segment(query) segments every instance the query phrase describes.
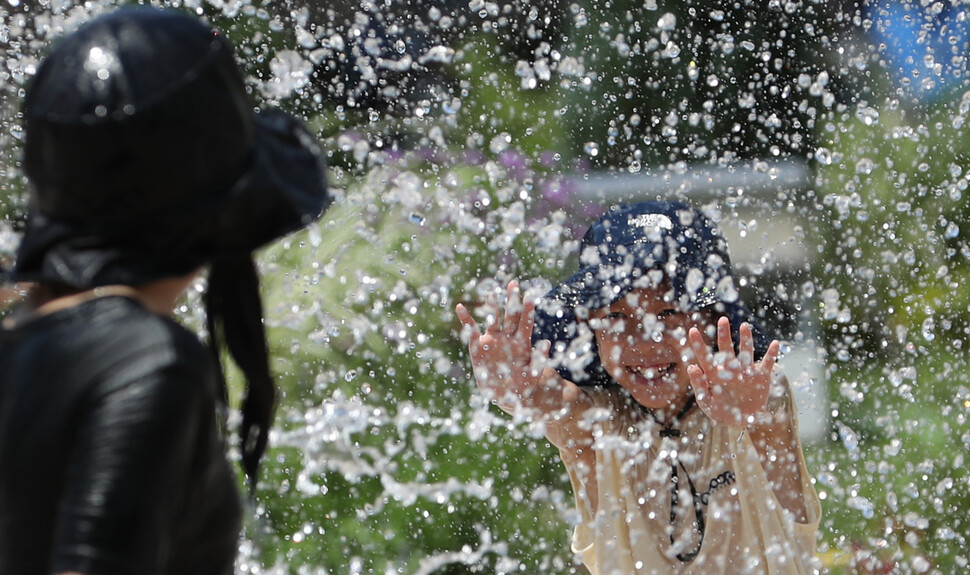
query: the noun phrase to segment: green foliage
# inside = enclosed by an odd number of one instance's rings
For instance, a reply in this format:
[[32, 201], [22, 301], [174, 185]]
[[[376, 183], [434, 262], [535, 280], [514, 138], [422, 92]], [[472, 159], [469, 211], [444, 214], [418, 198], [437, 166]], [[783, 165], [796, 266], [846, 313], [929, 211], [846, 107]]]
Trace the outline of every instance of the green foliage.
[[816, 2], [763, 3], [746, 1], [729, 3], [705, 0], [649, 1], [620, 0], [613, 2], [582, 1], [571, 4], [569, 37], [561, 48], [565, 57], [576, 59], [572, 67], [582, 70], [573, 77], [562, 79], [564, 114], [570, 121], [569, 151], [600, 167], [624, 167], [634, 171], [681, 162], [703, 163], [751, 158], [781, 158], [808, 153], [813, 129], [813, 119], [828, 76], [820, 73], [824, 64], [820, 43], [827, 9]]
[[475, 148], [490, 148], [513, 149], [528, 161], [534, 161], [542, 154], [559, 150], [567, 136], [563, 124], [565, 120], [558, 107], [557, 93], [546, 84], [537, 81], [535, 87], [530, 87], [528, 73], [515, 74], [517, 68], [529, 66], [523, 61], [512, 62], [513, 55], [503, 54], [503, 39], [495, 34], [474, 36], [465, 41], [456, 57], [456, 72], [460, 71], [459, 87], [463, 95], [461, 108], [455, 119], [463, 134], [469, 126], [474, 128], [465, 140], [454, 143]]
[[[20, 106], [11, 90], [8, 86], [6, 91], [0, 87], [0, 109], [4, 112], [0, 127], [3, 132], [0, 136], [0, 234], [4, 227], [11, 227], [22, 222], [26, 208], [27, 197], [26, 190], [26, 183], [20, 169], [20, 152], [19, 143], [12, 135], [21, 133], [20, 120], [17, 113], [10, 112]], [[13, 254], [6, 251], [2, 235], [0, 235], [0, 266], [13, 259]]]
[[828, 140], [819, 155], [823, 202], [828, 216], [820, 220], [830, 235], [823, 277], [837, 293], [855, 296], [842, 298], [828, 309], [826, 318], [838, 325], [854, 325], [859, 328], [848, 348], [866, 350], [893, 348], [908, 344], [930, 347], [935, 338], [962, 346], [968, 328], [970, 293], [959, 288], [970, 280], [970, 246], [961, 230], [966, 230], [970, 211], [964, 198], [969, 180], [963, 168], [970, 145], [961, 129], [970, 101], [946, 103], [925, 115], [897, 110], [866, 108], [828, 123], [824, 134]]
[[970, 532], [963, 519], [970, 504], [970, 488], [963, 472], [968, 426], [965, 346], [970, 327], [970, 299], [964, 287], [970, 279], [969, 245], [966, 236], [970, 211], [964, 198], [969, 180], [964, 167], [969, 144], [962, 130], [970, 102], [966, 95], [925, 111], [867, 107], [848, 110], [824, 123], [819, 153], [819, 193], [825, 210], [818, 223], [828, 241], [817, 281], [822, 288], [821, 309], [831, 356], [831, 388], [838, 399], [835, 422], [836, 444], [814, 453], [823, 487], [831, 502], [823, 528], [826, 545], [842, 552], [844, 572], [870, 572], [936, 569], [943, 574], [966, 569], [966, 538]]
[[942, 573], [959, 572], [966, 566], [965, 550], [968, 527], [963, 519], [970, 500], [970, 484], [964, 474], [966, 443], [970, 435], [968, 387], [953, 384], [953, 361], [961, 361], [951, 357], [942, 364], [939, 359], [927, 359], [909, 368], [895, 368], [872, 362], [868, 368], [836, 371], [833, 378], [842, 396], [835, 423], [836, 443], [809, 446], [810, 467], [819, 479], [818, 489], [823, 498], [822, 551], [839, 573], [878, 573], [891, 567], [893, 572], [905, 572], [924, 561]]

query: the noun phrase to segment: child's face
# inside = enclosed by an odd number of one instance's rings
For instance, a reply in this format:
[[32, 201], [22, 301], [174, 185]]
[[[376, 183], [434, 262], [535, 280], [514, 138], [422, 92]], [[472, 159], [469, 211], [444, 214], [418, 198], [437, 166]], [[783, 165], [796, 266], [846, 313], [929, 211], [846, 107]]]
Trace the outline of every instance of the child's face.
[[686, 341], [688, 329], [696, 325], [709, 341], [709, 322], [703, 314], [689, 313], [682, 310], [671, 300], [668, 289], [662, 286], [634, 290], [610, 306], [590, 313], [589, 326], [594, 332], [599, 350], [599, 356], [604, 369], [642, 405], [651, 409], [681, 408], [689, 398], [690, 388], [687, 367], [692, 356]]

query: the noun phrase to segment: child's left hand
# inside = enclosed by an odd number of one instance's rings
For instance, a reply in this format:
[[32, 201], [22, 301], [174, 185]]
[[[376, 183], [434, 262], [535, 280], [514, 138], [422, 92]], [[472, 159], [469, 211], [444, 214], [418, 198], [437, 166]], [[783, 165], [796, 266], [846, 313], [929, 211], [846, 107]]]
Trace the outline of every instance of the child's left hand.
[[739, 329], [739, 353], [735, 354], [728, 317], [721, 317], [717, 325], [717, 353], [712, 353], [710, 347], [696, 327], [691, 328], [688, 335], [688, 343], [694, 353], [696, 363], [688, 366], [688, 373], [699, 407], [716, 423], [728, 425], [747, 425], [755, 422], [759, 414], [765, 410], [768, 401], [772, 380], [772, 373], [779, 351], [779, 341], [772, 341], [761, 362], [754, 362], [754, 346], [751, 326], [744, 322]]

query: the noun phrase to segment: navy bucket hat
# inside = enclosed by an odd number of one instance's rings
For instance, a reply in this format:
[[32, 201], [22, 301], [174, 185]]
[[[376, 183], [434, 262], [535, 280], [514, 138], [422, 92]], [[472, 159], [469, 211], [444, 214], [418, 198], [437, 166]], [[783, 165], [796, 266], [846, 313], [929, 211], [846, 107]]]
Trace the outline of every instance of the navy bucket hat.
[[537, 301], [533, 342], [548, 340], [552, 343], [551, 353], [557, 370], [563, 377], [580, 385], [606, 385], [614, 383], [601, 366], [592, 332], [583, 328], [585, 319], [591, 311], [609, 306], [636, 288], [658, 285], [661, 280], [669, 282], [676, 304], [689, 311], [709, 310], [716, 316], [727, 316], [731, 322], [733, 339], [737, 345], [739, 326], [744, 322], [751, 324], [756, 358], [762, 357], [771, 342], [741, 298], [733, 274], [726, 242], [715, 224], [700, 212], [681, 202], [665, 201], [649, 201], [615, 206], [593, 223], [582, 239], [579, 257], [580, 270]]

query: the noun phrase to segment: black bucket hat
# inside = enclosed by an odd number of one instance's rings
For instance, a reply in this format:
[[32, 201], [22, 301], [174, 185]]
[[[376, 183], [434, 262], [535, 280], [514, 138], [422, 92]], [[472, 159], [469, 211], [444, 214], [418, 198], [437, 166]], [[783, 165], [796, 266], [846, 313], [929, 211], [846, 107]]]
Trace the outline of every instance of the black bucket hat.
[[715, 315], [728, 317], [731, 323], [734, 341], [737, 345], [739, 324], [746, 322], [752, 325], [756, 358], [762, 357], [771, 342], [740, 297], [733, 275], [726, 242], [717, 227], [699, 211], [683, 203], [670, 201], [649, 201], [615, 206], [592, 224], [580, 243], [580, 270], [537, 301], [533, 341], [550, 340], [557, 371], [565, 378], [580, 385], [608, 385], [614, 382], [601, 366], [593, 334], [582, 329], [579, 320], [588, 317], [589, 312], [608, 306], [636, 288], [657, 285], [662, 278], [669, 282], [677, 304], [684, 310], [711, 310]]
[[241, 429], [244, 467], [253, 484], [272, 418], [275, 389], [269, 371], [257, 278], [251, 251], [318, 218], [330, 203], [321, 151], [315, 138], [301, 122], [278, 111], [256, 112], [250, 102], [230, 44], [222, 34], [183, 12], [146, 7], [124, 8], [92, 20], [58, 42], [41, 64], [27, 88], [24, 106], [24, 167], [32, 187], [26, 225], [11, 278], [16, 281], [43, 282], [82, 290], [109, 284], [135, 285], [184, 274], [210, 263], [207, 304], [213, 352], [221, 335], [249, 381]]

